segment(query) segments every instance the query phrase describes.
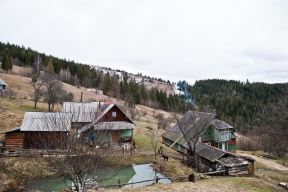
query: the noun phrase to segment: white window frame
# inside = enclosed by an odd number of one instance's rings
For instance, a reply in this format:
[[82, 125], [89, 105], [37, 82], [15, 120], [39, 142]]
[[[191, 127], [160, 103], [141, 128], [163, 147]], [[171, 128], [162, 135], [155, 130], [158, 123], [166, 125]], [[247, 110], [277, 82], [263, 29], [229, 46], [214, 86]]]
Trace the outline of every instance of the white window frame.
[[220, 141], [226, 141], [230, 139], [230, 130], [220, 130]]
[[116, 112], [112, 112], [112, 117], [116, 117]]

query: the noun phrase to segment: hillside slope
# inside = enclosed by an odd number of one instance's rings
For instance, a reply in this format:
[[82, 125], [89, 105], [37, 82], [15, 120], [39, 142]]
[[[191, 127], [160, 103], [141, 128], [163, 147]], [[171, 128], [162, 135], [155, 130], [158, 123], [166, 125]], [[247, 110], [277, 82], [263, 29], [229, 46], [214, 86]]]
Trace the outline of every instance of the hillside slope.
[[[22, 67], [14, 66], [12, 71], [7, 74], [3, 73], [0, 73], [0, 78], [4, 80], [8, 84], [7, 88], [12, 88], [16, 93], [16, 99], [11, 99], [10, 102], [8, 98], [0, 97], [0, 119], [5, 120], [0, 125], [0, 131], [6, 131], [13, 128], [21, 125], [25, 112], [25, 111], [47, 111], [48, 107], [46, 103], [40, 102], [37, 104], [37, 108], [38, 109], [34, 110], [33, 103], [34, 102], [29, 99], [33, 89], [30, 83], [32, 78], [24, 77], [22, 72], [23, 68]], [[81, 92], [83, 92], [82, 98], [83, 102], [102, 101], [109, 101], [113, 103], [118, 104], [121, 106], [127, 105], [124, 101], [109, 97], [105, 95], [101, 95], [95, 94], [93, 90], [82, 87], [78, 87], [74, 86], [64, 83], [62, 83], [65, 90], [74, 94], [74, 101], [79, 103], [81, 96]], [[144, 110], [148, 113], [143, 118], [143, 114], [138, 122], [137, 120], [137, 126], [146, 126], [147, 121], [153, 122], [150, 126], [158, 126], [155, 124], [156, 120], [153, 116], [154, 109], [144, 106], [140, 105], [136, 105], [136, 109], [140, 112]], [[161, 110], [156, 110], [155, 114], [161, 113], [167, 118], [170, 116], [168, 112]], [[58, 104], [55, 108], [55, 111], [62, 111], [62, 106]]]

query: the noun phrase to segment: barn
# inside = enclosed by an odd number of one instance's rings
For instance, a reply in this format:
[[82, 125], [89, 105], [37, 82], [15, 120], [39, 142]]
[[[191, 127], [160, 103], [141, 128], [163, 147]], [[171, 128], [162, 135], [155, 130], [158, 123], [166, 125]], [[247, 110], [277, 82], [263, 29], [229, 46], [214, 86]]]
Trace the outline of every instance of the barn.
[[7, 152], [16, 151], [23, 149], [53, 149], [57, 148], [57, 141], [62, 140], [66, 140], [69, 135], [71, 128], [71, 121], [72, 113], [65, 113], [59, 112], [61, 113], [39, 112], [26, 112], [24, 118], [20, 127], [17, 127], [3, 133], [1, 133], [5, 135], [5, 144], [4, 146]]

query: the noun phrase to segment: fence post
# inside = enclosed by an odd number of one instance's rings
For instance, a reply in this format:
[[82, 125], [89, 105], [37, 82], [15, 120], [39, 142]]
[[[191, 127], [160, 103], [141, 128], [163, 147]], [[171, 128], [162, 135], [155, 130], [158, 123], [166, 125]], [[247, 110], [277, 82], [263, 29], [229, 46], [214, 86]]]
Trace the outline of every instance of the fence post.
[[122, 151], [123, 149], [123, 157], [124, 155], [124, 145]]
[[158, 183], [158, 179], [159, 180], [157, 175], [156, 179], [156, 183]]
[[119, 188], [121, 188], [121, 183], [120, 179], [118, 180]]

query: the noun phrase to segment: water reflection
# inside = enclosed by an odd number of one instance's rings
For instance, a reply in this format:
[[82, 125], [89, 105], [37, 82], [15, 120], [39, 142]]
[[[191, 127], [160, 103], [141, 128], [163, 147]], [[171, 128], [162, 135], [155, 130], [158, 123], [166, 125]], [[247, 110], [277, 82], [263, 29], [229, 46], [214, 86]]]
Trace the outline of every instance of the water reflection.
[[[130, 167], [126, 167], [122, 168], [116, 172], [110, 172], [108, 176], [111, 176], [111, 178], [107, 180], [102, 181], [98, 181], [99, 186], [105, 185], [118, 184], [118, 180], [120, 180], [122, 184], [123, 183], [127, 183], [153, 179], [157, 177], [164, 177], [164, 175], [157, 173], [154, 169], [150, 167], [150, 164], [145, 164], [141, 165], [135, 165]], [[30, 189], [37, 190], [35, 189], [41, 190], [44, 192], [58, 191], [68, 188], [65, 184], [72, 186], [72, 182], [70, 181], [66, 182], [66, 184], [63, 182], [63, 178], [59, 177], [57, 178], [48, 178], [40, 179], [36, 180], [32, 183], [29, 186]], [[150, 181], [148, 182], [138, 183], [136, 184], [126, 185], [123, 187], [130, 187], [145, 186], [150, 185], [154, 182]], [[107, 177], [106, 172], [107, 174], [107, 169], [102, 169], [97, 172], [97, 173], [99, 180], [103, 177]], [[162, 179], [158, 181], [160, 182], [158, 183], [170, 183], [172, 182], [168, 179]], [[117, 188], [119, 187], [115, 187], [113, 188]]]

